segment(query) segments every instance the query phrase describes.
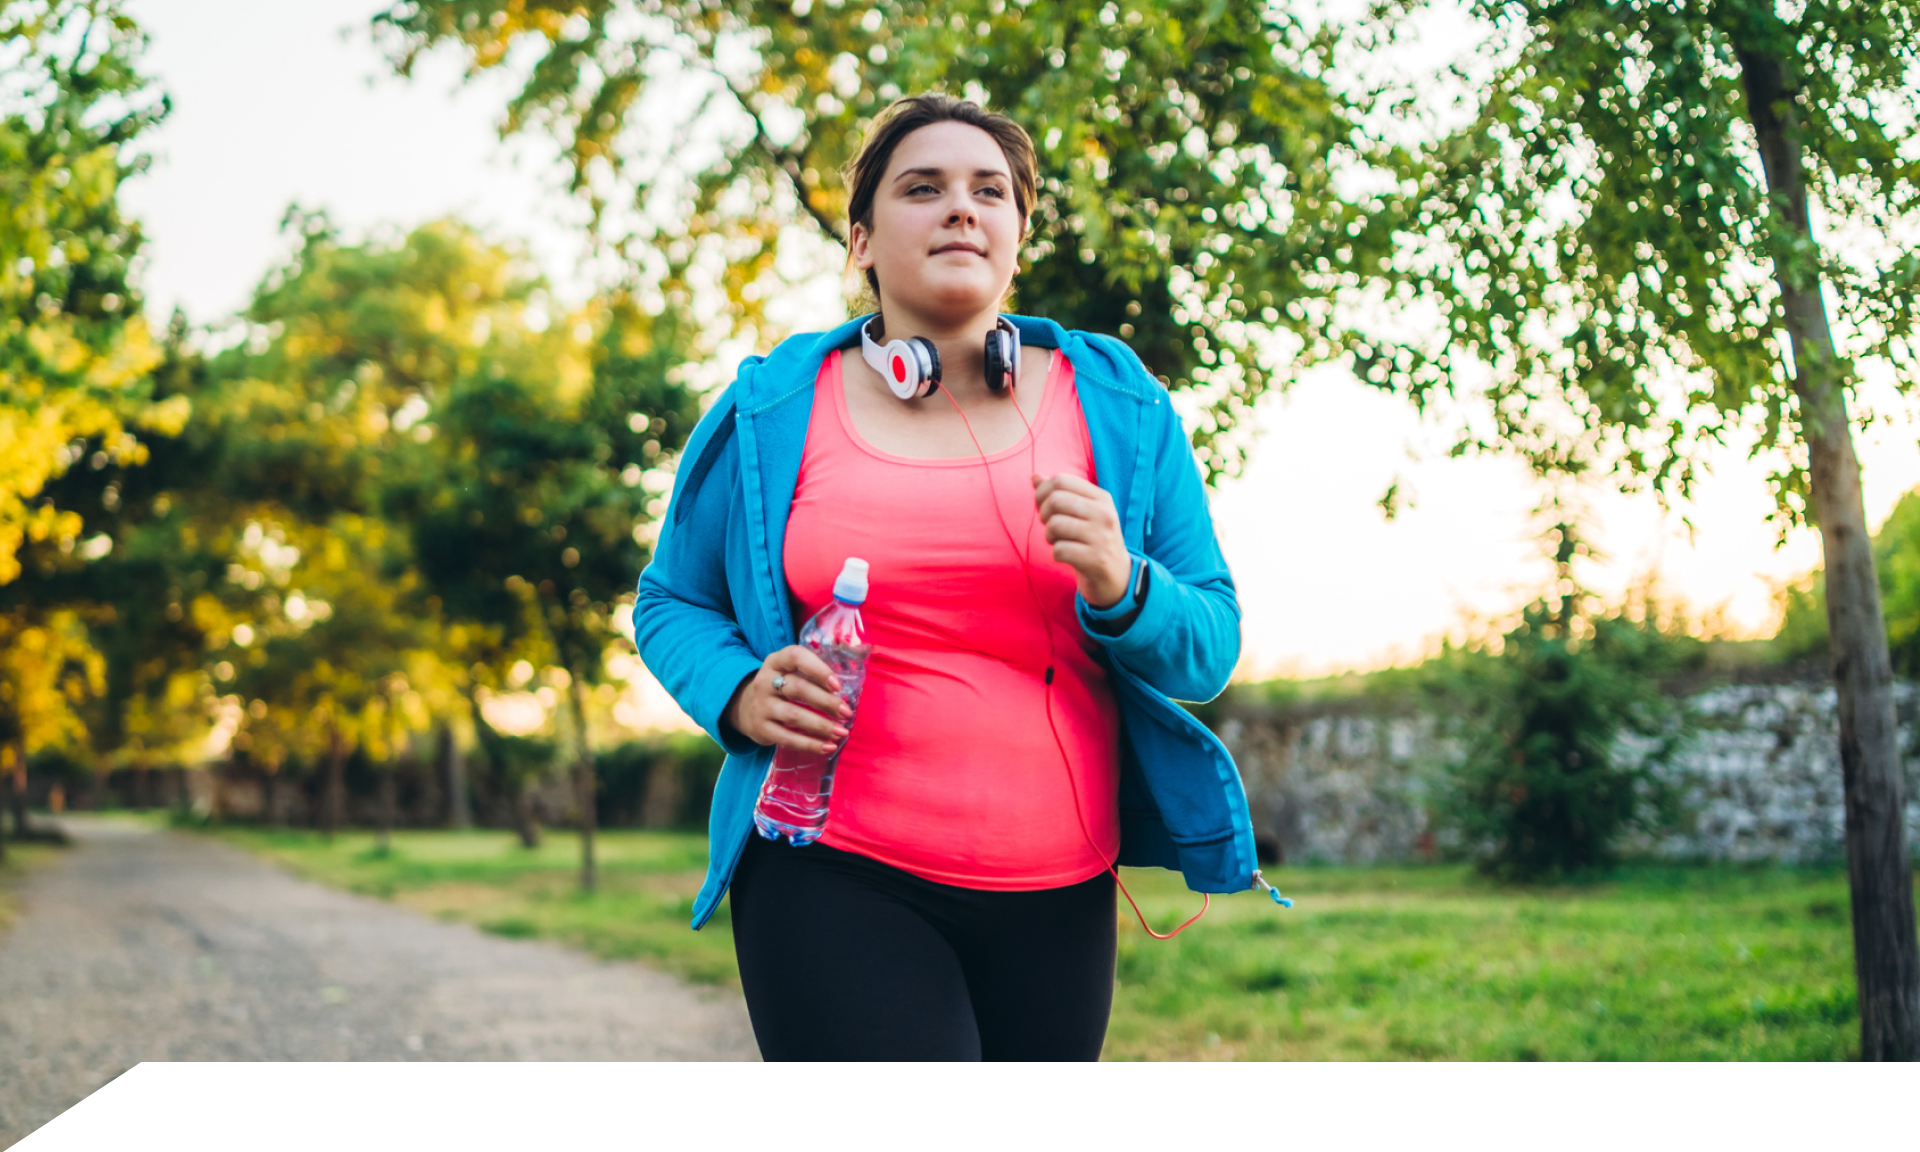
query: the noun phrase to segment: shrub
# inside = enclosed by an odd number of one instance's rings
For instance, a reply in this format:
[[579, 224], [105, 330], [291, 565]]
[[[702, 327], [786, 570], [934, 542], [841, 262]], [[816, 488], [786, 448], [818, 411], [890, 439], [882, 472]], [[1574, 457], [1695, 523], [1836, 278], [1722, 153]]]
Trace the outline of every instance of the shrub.
[[705, 831], [713, 788], [725, 756], [722, 749], [705, 735], [697, 732], [654, 734], [596, 753], [596, 769], [599, 785], [596, 808], [602, 826], [653, 826]]
[[[1561, 525], [1559, 555], [1563, 589], [1557, 603], [1543, 599], [1526, 608], [1518, 625], [1493, 644], [1448, 652], [1435, 662], [1432, 685], [1442, 699], [1438, 712], [1458, 755], [1447, 767], [1438, 813], [1486, 873], [1517, 880], [1549, 879], [1601, 868], [1614, 862], [1619, 837], [1630, 828], [1652, 826], [1672, 816], [1674, 792], [1661, 778], [1688, 730], [1684, 711], [1662, 688], [1662, 679], [1698, 658], [1699, 643], [1663, 631], [1652, 612], [1591, 614], [1570, 578], [1571, 530]], [[1635, 737], [1630, 751], [1621, 738]]]
[[[1920, 676], [1920, 488], [1904, 494], [1873, 538], [1873, 550], [1893, 670], [1907, 677]], [[1823, 569], [1817, 568], [1800, 581], [1781, 589], [1782, 624], [1772, 643], [1777, 657], [1786, 660], [1826, 660], [1828, 653], [1828, 630]]]

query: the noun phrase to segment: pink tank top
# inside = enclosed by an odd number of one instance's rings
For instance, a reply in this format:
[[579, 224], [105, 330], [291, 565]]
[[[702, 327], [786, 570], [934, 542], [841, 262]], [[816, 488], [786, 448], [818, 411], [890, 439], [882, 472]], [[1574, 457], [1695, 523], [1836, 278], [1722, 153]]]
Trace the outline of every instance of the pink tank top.
[[[881, 452], [858, 436], [848, 412], [838, 351], [822, 365], [782, 556], [798, 620], [822, 608], [845, 558], [859, 556], [870, 563], [870, 594], [862, 610], [873, 652], [859, 712], [838, 766], [824, 841], [937, 882], [988, 890], [1030, 890], [1075, 884], [1100, 873], [1117, 853], [1118, 712], [1109, 684], [1074, 614], [1075, 579], [1070, 566], [1054, 561], [1034, 508], [1030, 475], [1063, 472], [1093, 479], [1091, 452], [1069, 361], [1055, 352], [1033, 429], [1032, 460], [1026, 439], [987, 458], [917, 459]], [[1059, 746], [1048, 726], [1047, 639], [1009, 538], [1024, 545], [1059, 663], [1051, 695]], [[1091, 846], [1076, 814], [1060, 747], [1066, 752]]]

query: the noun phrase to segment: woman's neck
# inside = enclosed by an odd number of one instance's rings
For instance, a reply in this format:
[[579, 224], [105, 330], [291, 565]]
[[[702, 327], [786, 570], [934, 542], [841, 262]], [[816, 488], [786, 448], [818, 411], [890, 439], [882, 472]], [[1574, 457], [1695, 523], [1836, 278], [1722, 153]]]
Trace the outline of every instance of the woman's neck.
[[992, 394], [985, 381], [984, 351], [986, 335], [995, 325], [998, 313], [991, 309], [960, 319], [919, 312], [895, 302], [883, 302], [881, 312], [886, 340], [920, 337], [930, 340], [938, 350], [941, 366], [941, 386], [961, 402], [988, 398]]

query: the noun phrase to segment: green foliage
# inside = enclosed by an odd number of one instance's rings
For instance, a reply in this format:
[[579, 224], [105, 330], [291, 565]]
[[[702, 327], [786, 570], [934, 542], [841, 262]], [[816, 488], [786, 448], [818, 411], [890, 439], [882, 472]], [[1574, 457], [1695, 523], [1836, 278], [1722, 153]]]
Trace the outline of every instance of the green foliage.
[[49, 565], [71, 555], [83, 530], [79, 514], [42, 497], [42, 487], [72, 467], [140, 460], [139, 425], [177, 429], [185, 408], [150, 404], [146, 374], [158, 358], [128, 274], [141, 242], [140, 230], [118, 212], [118, 186], [145, 166], [132, 142], [167, 113], [166, 101], [154, 98], [136, 67], [145, 39], [117, 2], [83, 3], [78, 0], [5, 0], [0, 3], [0, 586], [17, 577], [22, 545], [42, 545]]
[[487, 729], [473, 694], [505, 686], [507, 667], [521, 660], [564, 667], [575, 690], [576, 730], [584, 730], [577, 690], [602, 678], [602, 653], [619, 638], [611, 620], [646, 559], [642, 530], [668, 480], [661, 471], [699, 414], [694, 396], [673, 378], [672, 329], [615, 295], [574, 314], [555, 314], [545, 286], [517, 255], [453, 221], [434, 222], [407, 235], [347, 243], [323, 215], [294, 210], [286, 221], [297, 250], [264, 281], [248, 311], [249, 339], [212, 360], [206, 426], [215, 491], [232, 497], [200, 506], [235, 557], [224, 579], [195, 605], [220, 655], [215, 678], [249, 704], [237, 745], [262, 755], [314, 761], [337, 727], [384, 759], [433, 721], [470, 712], [498, 779], [518, 789], [555, 761], [552, 746], [537, 757]]
[[[172, 758], [205, 735], [203, 668], [208, 636], [189, 606], [223, 579], [228, 565], [239, 558], [224, 533], [206, 531], [233, 501], [214, 486], [210, 464], [214, 455], [203, 421], [189, 420], [178, 429], [144, 428], [141, 462], [96, 461], [101, 467], [72, 468], [46, 486], [54, 505], [79, 510], [101, 553], [81, 563], [29, 563], [11, 590], [25, 603], [73, 605], [86, 626], [88, 641], [103, 661], [103, 689], [83, 702], [81, 714], [93, 755], [136, 764]], [[206, 365], [193, 346], [184, 316], [174, 314], [161, 346], [162, 359], [147, 381], [156, 404], [205, 409]]]
[[[599, 822], [604, 826], [640, 825], [647, 816], [661, 821], [661, 826], [701, 832], [707, 828], [713, 790], [724, 760], [724, 751], [702, 733], [660, 734], [621, 744], [597, 753]], [[665, 811], [647, 811], [649, 799], [668, 805]], [[660, 781], [661, 773], [672, 779]]]
[[843, 244], [846, 191], [838, 178], [874, 114], [899, 95], [937, 89], [965, 95], [1013, 115], [1036, 139], [1043, 182], [1017, 288], [1024, 310], [1122, 337], [1177, 390], [1193, 389], [1208, 410], [1195, 435], [1210, 470], [1232, 468], [1240, 448], [1226, 435], [1268, 385], [1275, 356], [1297, 367], [1349, 353], [1378, 354], [1352, 329], [1347, 309], [1390, 251], [1381, 180], [1367, 175], [1385, 151], [1367, 142], [1328, 80], [1339, 37], [1295, 8], [1192, 0], [1036, 3], [978, 0], [831, 3], [590, 0], [407, 0], [375, 18], [400, 72], [440, 45], [453, 45], [476, 75], [511, 59], [530, 62], [525, 84], [504, 109], [503, 131], [535, 128], [556, 136], [604, 234], [665, 281], [668, 298], [690, 303], [704, 290], [724, 308], [727, 323], [765, 324], [765, 302], [779, 289], [778, 252]]
[[[1465, 7], [1487, 30], [1489, 79], [1466, 95], [1467, 124], [1443, 137], [1408, 174], [1419, 187], [1405, 207], [1409, 247], [1396, 266], [1440, 321], [1423, 356], [1373, 365], [1370, 378], [1420, 397], [1492, 374], [1485, 393], [1497, 422], [1492, 437], [1463, 432], [1462, 447], [1510, 446], [1544, 468], [1608, 467], [1684, 496], [1696, 479], [1700, 450], [1744, 428], [1761, 451], [1793, 445], [1802, 435], [1794, 378], [1819, 366], [1788, 359], [1782, 285], [1825, 287], [1842, 341], [1836, 367], [1844, 383], [1860, 356], [1890, 360], [1902, 387], [1913, 385], [1920, 256], [1896, 242], [1824, 247], [1805, 234], [1790, 189], [1769, 188], [1756, 154], [1750, 87], [1769, 68], [1785, 76], [1789, 153], [1795, 156], [1824, 233], [1870, 237], [1913, 226], [1920, 206], [1920, 108], [1910, 69], [1920, 42], [1920, 8], [1908, 0], [1885, 4], [1822, 0], [1782, 7], [1767, 0], [1714, 0], [1682, 4], [1634, 0], [1476, 0]], [[1807, 516], [1806, 454], [1792, 451], [1774, 481], [1783, 527]], [[1430, 131], [1444, 104], [1411, 79], [1398, 108]], [[1458, 18], [1451, 7], [1396, 0], [1381, 9]]]
[[[1873, 553], [1881, 592], [1890, 653], [1895, 673], [1911, 677], [1920, 676], [1920, 489], [1904, 494], [1873, 538]], [[1782, 589], [1782, 624], [1772, 643], [1780, 659], [1827, 659], [1829, 647], [1824, 571], [1818, 568], [1801, 581]]]
[[[1699, 642], [1665, 635], [1653, 615], [1591, 612], [1571, 581], [1570, 564], [1576, 545], [1568, 525], [1557, 527], [1563, 595], [1556, 601], [1532, 603], [1498, 644], [1446, 651], [1429, 669], [1444, 733], [1460, 750], [1450, 765], [1439, 811], [1443, 823], [1457, 830], [1483, 870], [1506, 879], [1535, 880], [1585, 873], [1614, 864], [1616, 843], [1623, 831], [1672, 815], [1672, 799], [1658, 771], [1670, 762], [1687, 733], [1683, 710], [1663, 689], [1662, 680], [1701, 654]], [[1628, 739], [1640, 746], [1632, 753], [1622, 746]]]
[[117, 191], [147, 163], [134, 144], [168, 110], [137, 70], [145, 39], [117, 3], [81, 3], [64, 0], [0, 1], [0, 741], [9, 755], [85, 747], [100, 702], [114, 688], [110, 668], [88, 642], [90, 629], [111, 612], [98, 597], [99, 565], [117, 542], [109, 533], [119, 498], [106, 476], [147, 459], [147, 439], [177, 431], [188, 412], [183, 398], [157, 398], [149, 371], [159, 359], [129, 273], [141, 245], [140, 229], [120, 214]]
[[502, 782], [509, 790], [515, 790], [528, 781], [537, 779], [546, 774], [555, 761], [557, 748], [552, 740], [526, 736], [495, 734], [483, 727], [482, 743], [489, 760], [494, 764]]
[[646, 475], [682, 445], [700, 414], [696, 395], [676, 379], [680, 350], [669, 322], [656, 322], [623, 299], [604, 303], [590, 322], [597, 331], [589, 347], [550, 347], [551, 353], [573, 355], [575, 379], [542, 359], [507, 364], [490, 358], [456, 380], [435, 410], [438, 449], [430, 467], [389, 491], [388, 514], [409, 523], [426, 590], [455, 618], [513, 637], [539, 635], [573, 680], [592, 683], [602, 675], [602, 655], [617, 633], [611, 619], [618, 599], [629, 593], [648, 556], [641, 528], [655, 513], [664, 477], [645, 485]]

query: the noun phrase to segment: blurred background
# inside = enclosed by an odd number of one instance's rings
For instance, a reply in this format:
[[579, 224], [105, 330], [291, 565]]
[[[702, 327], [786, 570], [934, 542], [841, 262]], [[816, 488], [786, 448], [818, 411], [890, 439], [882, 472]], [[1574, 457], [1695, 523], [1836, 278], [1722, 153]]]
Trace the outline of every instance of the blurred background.
[[[320, 878], [515, 936], [547, 936], [726, 986], [731, 949], [679, 940], [718, 755], [634, 658], [629, 615], [683, 442], [742, 357], [847, 317], [841, 170], [874, 114], [899, 95], [940, 87], [1013, 114], [1038, 143], [1043, 180], [1014, 308], [1128, 339], [1187, 418], [1244, 609], [1242, 669], [1225, 697], [1195, 709], [1237, 754], [1267, 860], [1328, 894], [1318, 921], [1231, 913], [1174, 948], [1124, 940], [1113, 1055], [1478, 1057], [1857, 1056], [1842, 790], [1812, 468], [1780, 269], [1808, 266], [1827, 304], [1905, 724], [1920, 640], [1920, 455], [1912, 390], [1915, 22], [1868, 30], [1836, 5], [1152, 0], [742, 3], [606, 0], [1, 0], [0, 185], [0, 760], [9, 839], [34, 857], [75, 811], [201, 830]], [[1749, 99], [1758, 44], [1795, 74], [1811, 229], [1774, 210]], [[1186, 907], [1170, 881], [1149, 905]]]

